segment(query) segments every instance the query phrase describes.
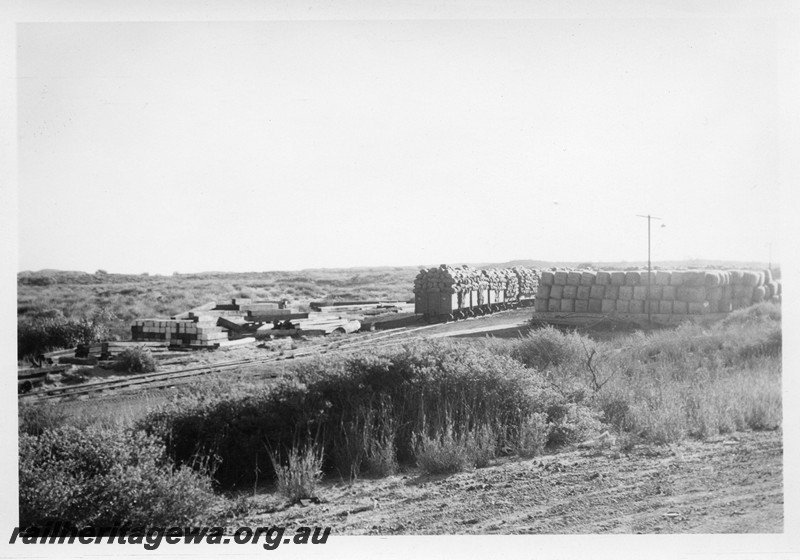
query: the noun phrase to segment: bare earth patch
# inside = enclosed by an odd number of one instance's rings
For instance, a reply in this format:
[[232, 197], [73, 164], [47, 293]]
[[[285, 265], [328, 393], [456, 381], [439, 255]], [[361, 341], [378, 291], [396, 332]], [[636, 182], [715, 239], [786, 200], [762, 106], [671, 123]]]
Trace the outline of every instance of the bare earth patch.
[[320, 503], [280, 504], [274, 494], [255, 497], [255, 507], [243, 522], [251, 526], [274, 525], [331, 526], [335, 534], [358, 535], [427, 534], [591, 534], [614, 533], [778, 533], [783, 531], [782, 433], [778, 431], [739, 433], [703, 442], [690, 440], [674, 446], [637, 445], [626, 453], [615, 446], [598, 449], [574, 449], [527, 460], [513, 460], [486, 468], [448, 476], [421, 476], [413, 472], [375, 480], [360, 480], [352, 484], [327, 484], [319, 491]]

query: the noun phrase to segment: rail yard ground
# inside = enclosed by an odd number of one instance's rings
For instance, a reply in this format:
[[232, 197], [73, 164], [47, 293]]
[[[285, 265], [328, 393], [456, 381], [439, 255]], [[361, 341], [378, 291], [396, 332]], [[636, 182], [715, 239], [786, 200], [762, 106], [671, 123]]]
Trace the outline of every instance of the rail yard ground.
[[[138, 387], [109, 387], [106, 391], [44, 402], [33, 395], [21, 399], [21, 427], [29, 433], [62, 425], [114, 431], [138, 424], [154, 410], [171, 410], [165, 417], [177, 431], [187, 423], [253, 402], [293, 376], [303, 364], [318, 363], [337, 369], [351, 362], [353, 372], [377, 359], [398, 360], [438, 351], [444, 357], [488, 353], [499, 358], [477, 363], [508, 369], [508, 375], [535, 375], [555, 383], [562, 374], [570, 382], [543, 392], [576, 414], [578, 428], [535, 453], [523, 455], [509, 449], [449, 474], [432, 474], [408, 459], [382, 475], [364, 471], [354, 479], [330, 468], [310, 498], [290, 500], [279, 492], [263, 462], [242, 466], [241, 472], [256, 473], [255, 480], [219, 484], [200, 510], [183, 519], [198, 525], [253, 526], [280, 525], [330, 526], [339, 535], [434, 535], [783, 533], [785, 529], [780, 305], [764, 304], [738, 312], [727, 321], [645, 331], [611, 323], [584, 330], [581, 336], [540, 330], [529, 323], [534, 311], [525, 308], [447, 324], [412, 323], [398, 329], [327, 338], [313, 338], [171, 355], [160, 363], [160, 373], [202, 366], [204, 375]], [[556, 342], [572, 349], [579, 357], [567, 367], [541, 362], [534, 344]], [[82, 386], [90, 387], [128, 376], [97, 369]], [[252, 438], [257, 417], [248, 418], [248, 427], [237, 424], [244, 413], [234, 413], [231, 429]]]

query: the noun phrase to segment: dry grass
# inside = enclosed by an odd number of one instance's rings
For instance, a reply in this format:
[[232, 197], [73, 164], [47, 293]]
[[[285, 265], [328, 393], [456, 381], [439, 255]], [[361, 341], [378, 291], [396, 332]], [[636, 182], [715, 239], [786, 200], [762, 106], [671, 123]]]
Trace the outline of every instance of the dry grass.
[[484, 424], [470, 430], [465, 428], [458, 430], [454, 428], [452, 421], [448, 421], [445, 425], [435, 429], [433, 435], [423, 434], [415, 435], [416, 445], [416, 464], [427, 474], [450, 474], [474, 468], [482, 468], [487, 466], [497, 457], [498, 437], [495, 425], [489, 424]]
[[286, 497], [290, 502], [295, 503], [300, 500], [314, 497], [317, 486], [322, 478], [322, 466], [323, 460], [322, 451], [314, 443], [303, 446], [294, 446], [289, 450], [286, 464], [282, 464], [278, 458], [270, 450], [269, 455], [275, 472], [276, 482], [278, 492]]
[[418, 435], [416, 450], [417, 465], [425, 472], [429, 474], [451, 474], [463, 471], [474, 466], [467, 437], [455, 434], [450, 425], [431, 436], [426, 434]]
[[765, 303], [734, 313], [723, 322], [710, 325], [686, 325], [648, 335], [638, 334], [621, 341], [624, 351], [607, 353], [605, 361], [599, 361], [598, 366], [613, 375], [609, 382], [596, 396], [598, 406], [606, 412], [606, 419], [620, 429], [642, 435], [656, 442], [675, 442], [687, 436], [706, 438], [737, 430], [769, 430], [779, 428], [782, 418], [781, 379], [781, 353], [782, 341], [779, 305]]

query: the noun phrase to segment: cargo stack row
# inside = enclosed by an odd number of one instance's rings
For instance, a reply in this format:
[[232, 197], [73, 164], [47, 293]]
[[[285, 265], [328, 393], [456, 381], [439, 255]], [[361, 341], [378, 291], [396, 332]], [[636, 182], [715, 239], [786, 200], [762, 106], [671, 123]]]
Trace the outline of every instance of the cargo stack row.
[[431, 317], [438, 316], [470, 316], [474, 314], [482, 314], [533, 301], [538, 285], [538, 277], [533, 270], [522, 267], [506, 268], [476, 269], [466, 265], [457, 267], [442, 265], [438, 267], [420, 270], [414, 282], [415, 312]]
[[782, 291], [780, 281], [773, 280], [771, 271], [718, 270], [648, 271], [644, 270], [624, 271], [598, 271], [556, 270], [542, 272], [536, 298], [535, 308], [537, 312], [568, 312], [683, 315], [690, 314], [723, 313], [775, 298], [779, 299]]

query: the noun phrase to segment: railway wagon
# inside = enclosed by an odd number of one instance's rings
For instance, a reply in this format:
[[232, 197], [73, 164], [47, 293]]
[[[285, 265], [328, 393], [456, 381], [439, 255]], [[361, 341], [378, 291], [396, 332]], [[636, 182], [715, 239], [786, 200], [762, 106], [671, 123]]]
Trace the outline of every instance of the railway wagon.
[[477, 270], [465, 267], [454, 268], [443, 265], [437, 269], [422, 270], [415, 281], [415, 312], [422, 315], [428, 320], [455, 320], [484, 315], [495, 312], [522, 306], [533, 306], [538, 285], [538, 274], [529, 268]]

